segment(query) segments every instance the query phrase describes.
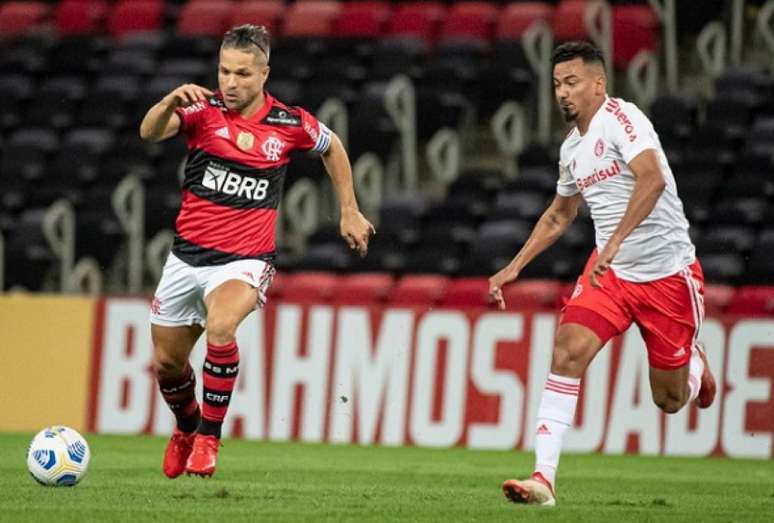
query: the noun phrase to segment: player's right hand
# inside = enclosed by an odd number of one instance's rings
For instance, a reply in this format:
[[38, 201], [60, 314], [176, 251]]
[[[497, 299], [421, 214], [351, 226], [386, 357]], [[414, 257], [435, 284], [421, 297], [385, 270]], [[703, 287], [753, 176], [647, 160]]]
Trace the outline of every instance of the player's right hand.
[[183, 107], [187, 107], [201, 101], [205, 101], [210, 96], [214, 94], [212, 91], [204, 87], [194, 84], [184, 84], [169, 93], [165, 98], [166, 103], [170, 105], [174, 108]]
[[504, 268], [489, 278], [489, 300], [497, 305], [499, 310], [505, 310], [506, 304], [502, 292], [502, 287], [506, 284], [516, 280], [519, 274], [518, 270], [513, 269], [510, 265]]

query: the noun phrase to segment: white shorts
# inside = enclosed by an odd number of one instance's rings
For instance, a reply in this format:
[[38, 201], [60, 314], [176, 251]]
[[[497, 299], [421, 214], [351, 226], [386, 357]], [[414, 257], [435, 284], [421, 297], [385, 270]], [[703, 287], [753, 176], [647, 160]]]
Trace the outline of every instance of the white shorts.
[[258, 260], [240, 260], [223, 265], [196, 267], [189, 265], [170, 253], [168, 257], [151, 305], [150, 322], [157, 325], [172, 327], [192, 325], [197, 324], [205, 326], [207, 313], [204, 301], [207, 295], [220, 285], [229, 280], [239, 280], [247, 283], [258, 290], [258, 300], [255, 307], [263, 306], [266, 301], [266, 293], [275, 273], [275, 269], [265, 262]]

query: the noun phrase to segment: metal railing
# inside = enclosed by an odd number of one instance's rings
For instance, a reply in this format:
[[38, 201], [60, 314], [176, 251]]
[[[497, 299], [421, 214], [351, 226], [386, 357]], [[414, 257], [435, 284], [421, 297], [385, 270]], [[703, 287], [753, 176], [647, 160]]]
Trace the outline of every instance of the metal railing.
[[418, 181], [417, 168], [417, 133], [415, 88], [410, 78], [404, 75], [397, 75], [391, 79], [387, 86], [384, 97], [384, 107], [399, 131], [400, 132], [402, 181], [401, 188], [405, 190], [416, 190]]
[[520, 104], [514, 101], [509, 101], [502, 104], [492, 118], [491, 123], [492, 131], [499, 150], [505, 161], [505, 171], [507, 176], [514, 177], [518, 175], [518, 167], [516, 159], [528, 142], [526, 135], [527, 124], [524, 109]]
[[135, 294], [141, 292], [143, 284], [145, 204], [145, 195], [144, 186], [137, 175], [129, 175], [120, 182], [112, 193], [112, 207], [126, 235], [127, 249], [127, 262], [126, 291]]
[[546, 144], [550, 141], [551, 129], [552, 99], [552, 81], [551, 60], [554, 44], [553, 33], [549, 25], [544, 21], [540, 20], [532, 24], [525, 32], [522, 37], [521, 43], [527, 59], [537, 80], [536, 84], [537, 114], [537, 139], [541, 144]]
[[75, 264], [75, 214], [71, 203], [65, 199], [60, 199], [53, 203], [45, 212], [41, 226], [43, 234], [52, 252], [59, 262], [59, 285], [61, 292], [68, 293], [85, 292], [89, 294], [99, 294], [102, 289], [102, 273], [96, 260], [90, 257], [84, 257]]
[[649, 0], [650, 4], [656, 13], [662, 25], [666, 88], [668, 92], [673, 94], [678, 91], [678, 67], [675, 4], [675, 0]]

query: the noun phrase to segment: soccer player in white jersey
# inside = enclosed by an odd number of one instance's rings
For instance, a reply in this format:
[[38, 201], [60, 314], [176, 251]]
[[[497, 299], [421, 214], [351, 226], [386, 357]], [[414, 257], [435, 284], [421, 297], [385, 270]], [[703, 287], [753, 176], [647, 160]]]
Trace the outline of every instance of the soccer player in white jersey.
[[553, 54], [553, 82], [556, 99], [564, 119], [574, 124], [561, 147], [557, 195], [535, 226], [530, 237], [507, 266], [490, 278], [490, 297], [504, 310], [503, 285], [515, 280], [528, 263], [557, 240], [575, 219], [581, 198], [588, 203], [596, 232], [596, 246], [561, 316], [553, 350], [551, 367], [537, 415], [535, 448], [536, 463], [534, 475], [524, 480], [507, 480], [503, 485], [504, 494], [513, 502], [549, 505], [556, 504], [555, 479], [564, 434], [573, 421], [582, 376], [590, 362], [607, 341], [627, 330], [634, 322], [639, 328], [647, 347], [653, 401], [666, 413], [675, 413], [693, 399], [701, 409], [712, 405], [716, 386], [697, 335], [703, 316], [703, 274], [688, 234], [688, 224], [676, 188], [675, 181], [652, 123], [634, 104], [607, 95], [603, 55], [587, 42], [568, 42], [557, 47]]

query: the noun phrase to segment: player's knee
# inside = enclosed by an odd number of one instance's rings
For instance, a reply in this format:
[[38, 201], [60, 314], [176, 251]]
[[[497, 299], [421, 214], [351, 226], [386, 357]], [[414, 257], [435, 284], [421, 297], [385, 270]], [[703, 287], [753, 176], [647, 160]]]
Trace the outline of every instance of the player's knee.
[[582, 374], [585, 369], [588, 351], [586, 347], [581, 343], [569, 336], [558, 335], [556, 340], [552, 360], [552, 372], [565, 376], [573, 376]]
[[181, 361], [164, 351], [157, 349], [154, 354], [153, 363], [153, 368], [155, 373], [158, 378], [172, 378], [180, 375], [185, 367], [186, 361]]
[[673, 414], [679, 411], [685, 404], [687, 398], [683, 397], [683, 395], [672, 391], [665, 391], [658, 393], [654, 392], [654, 396], [653, 398], [656, 405], [663, 411], [669, 414]]
[[208, 342], [218, 345], [224, 345], [230, 343], [235, 339], [236, 330], [238, 323], [227, 317], [218, 315], [214, 315], [207, 318], [207, 338]]

